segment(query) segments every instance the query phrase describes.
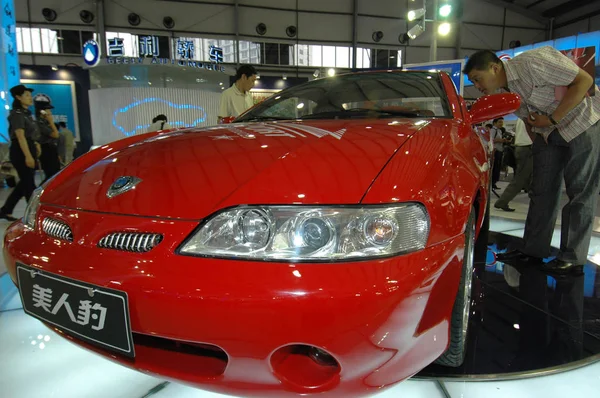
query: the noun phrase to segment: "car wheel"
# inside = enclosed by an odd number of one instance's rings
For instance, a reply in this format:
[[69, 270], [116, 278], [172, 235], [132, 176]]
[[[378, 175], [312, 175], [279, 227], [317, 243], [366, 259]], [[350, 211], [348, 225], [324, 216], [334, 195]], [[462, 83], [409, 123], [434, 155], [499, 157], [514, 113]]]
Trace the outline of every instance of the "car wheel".
[[443, 366], [456, 367], [461, 366], [464, 361], [466, 352], [467, 336], [472, 297], [472, 286], [474, 269], [476, 214], [475, 207], [471, 211], [467, 224], [465, 234], [465, 246], [462, 273], [459, 287], [453, 309], [451, 321], [450, 342], [448, 349], [434, 362]]

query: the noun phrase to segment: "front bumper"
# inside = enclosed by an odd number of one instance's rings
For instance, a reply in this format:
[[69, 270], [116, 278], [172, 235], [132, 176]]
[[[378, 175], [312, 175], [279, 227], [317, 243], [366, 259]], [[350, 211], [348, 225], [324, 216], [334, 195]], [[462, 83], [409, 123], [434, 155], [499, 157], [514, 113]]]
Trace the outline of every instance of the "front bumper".
[[[136, 354], [133, 360], [96, 348], [54, 329], [83, 346], [128, 366], [223, 393], [281, 397], [289, 393], [330, 392], [337, 396], [355, 396], [378, 392], [380, 388], [410, 377], [436, 359], [447, 347], [450, 316], [460, 277], [464, 239], [459, 237], [416, 253], [385, 259], [348, 263], [318, 264], [297, 264], [210, 259], [175, 255], [175, 249], [197, 226], [197, 222], [111, 215], [66, 209], [44, 205], [40, 209], [38, 222], [49, 216], [71, 225], [74, 242], [61, 241], [47, 236], [39, 230], [31, 231], [16, 221], [5, 233], [4, 254], [9, 273], [16, 282], [16, 261], [62, 276], [127, 292]], [[131, 253], [98, 248], [97, 244], [102, 237], [116, 231], [162, 232], [164, 240], [149, 253]], [[332, 355], [339, 364], [337, 370], [321, 366], [292, 350], [292, 346], [317, 347]]]

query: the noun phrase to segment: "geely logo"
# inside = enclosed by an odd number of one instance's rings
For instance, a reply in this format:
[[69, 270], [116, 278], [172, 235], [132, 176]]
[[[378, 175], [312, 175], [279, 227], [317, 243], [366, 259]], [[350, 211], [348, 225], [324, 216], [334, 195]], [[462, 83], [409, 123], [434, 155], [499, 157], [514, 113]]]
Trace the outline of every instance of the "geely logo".
[[106, 194], [108, 198], [112, 198], [128, 191], [134, 188], [138, 183], [142, 181], [142, 180], [136, 177], [130, 176], [122, 176], [116, 179], [108, 190]]

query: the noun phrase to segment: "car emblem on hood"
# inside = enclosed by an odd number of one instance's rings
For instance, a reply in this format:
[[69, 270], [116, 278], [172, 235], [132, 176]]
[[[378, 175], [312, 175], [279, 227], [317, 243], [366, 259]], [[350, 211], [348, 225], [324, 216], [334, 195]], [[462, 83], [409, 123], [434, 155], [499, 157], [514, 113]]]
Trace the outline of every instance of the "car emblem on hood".
[[128, 191], [134, 188], [138, 183], [142, 181], [141, 179], [136, 177], [130, 176], [121, 176], [115, 180], [108, 190], [106, 194], [108, 198], [112, 198]]

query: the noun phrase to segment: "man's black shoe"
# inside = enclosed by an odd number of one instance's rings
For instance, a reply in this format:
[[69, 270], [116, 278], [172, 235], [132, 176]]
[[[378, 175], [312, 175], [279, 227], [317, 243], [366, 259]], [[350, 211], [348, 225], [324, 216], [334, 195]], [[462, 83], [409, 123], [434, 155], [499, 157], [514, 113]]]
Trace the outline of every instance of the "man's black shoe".
[[5, 213], [0, 211], [0, 217], [1, 219], [5, 219], [12, 222], [17, 220], [18, 219], [12, 216], [13, 215], [5, 214]]
[[507, 212], [514, 212], [515, 210], [514, 208], [510, 208], [508, 205], [502, 206], [500, 206], [496, 204], [494, 204], [494, 207], [498, 209], [500, 209]]
[[495, 183], [492, 188], [495, 190], [499, 190], [500, 189]]
[[557, 259], [551, 261], [542, 265], [541, 270], [545, 272], [556, 274], [580, 273], [583, 271], [583, 265], [575, 264], [574, 263]]
[[517, 250], [514, 250], [503, 253], [497, 253], [496, 257], [498, 261], [514, 265], [540, 265], [544, 262], [542, 258], [535, 257], [527, 255]]

